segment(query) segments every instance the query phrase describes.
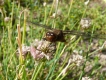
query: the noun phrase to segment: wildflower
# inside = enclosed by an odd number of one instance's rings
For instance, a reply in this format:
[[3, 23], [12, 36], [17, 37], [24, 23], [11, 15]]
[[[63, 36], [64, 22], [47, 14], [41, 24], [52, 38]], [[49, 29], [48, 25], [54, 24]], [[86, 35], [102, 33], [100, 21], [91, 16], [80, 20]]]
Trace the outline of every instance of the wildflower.
[[[22, 45], [22, 55], [25, 56], [30, 50], [30, 46], [28, 46]], [[17, 51], [19, 51], [16, 53], [21, 53], [20, 49], [18, 47]]]
[[84, 28], [89, 28], [91, 24], [91, 19], [87, 18], [82, 18], [80, 22], [81, 27]]
[[93, 80], [91, 78], [87, 77], [82, 77], [82, 80]]
[[37, 60], [43, 59], [44, 57], [48, 60], [49, 60], [49, 56], [48, 56], [43, 52], [42, 51], [37, 49], [33, 46], [31, 46], [30, 51], [31, 54], [34, 59]]
[[66, 72], [68, 69], [71, 63], [75, 63], [78, 67], [79, 66], [81, 65], [83, 61], [83, 57], [81, 55], [77, 54], [72, 54], [70, 60], [69, 58], [68, 63], [65, 67], [61, 72], [59, 75], [59, 76], [63, 75], [63, 77], [66, 73]]
[[5, 17], [4, 20], [6, 22], [10, 21], [10, 17]]
[[[31, 55], [35, 60], [46, 59], [48, 60], [52, 58], [52, 54], [56, 51], [56, 44], [55, 43], [51, 43], [47, 41], [35, 39], [36, 40], [32, 43], [30, 44], [32, 45], [28, 46], [22, 45], [22, 55], [24, 56], [29, 52]], [[18, 51], [17, 53], [20, 53], [20, 49], [18, 48], [17, 52]]]
[[[50, 54], [54, 53], [56, 48], [55, 45], [54, 45], [51, 43], [47, 41], [41, 40], [39, 41], [38, 39], [34, 39], [36, 40], [31, 44], [30, 52], [33, 58], [37, 60], [44, 58], [45, 57], [48, 61], [52, 55], [51, 56]], [[48, 54], [49, 54], [49, 55], [48, 55]]]
[[48, 41], [41, 40], [35, 39], [33, 43], [31, 45], [35, 46], [38, 50], [44, 51], [46, 53], [51, 53], [52, 51], [55, 52], [56, 48], [56, 44], [54, 43], [52, 43]]
[[88, 5], [89, 1], [90, 0], [86, 0], [88, 1], [84, 2], [85, 5]]
[[53, 13], [52, 16], [49, 17], [54, 18], [56, 17], [56, 13]]
[[73, 62], [78, 66], [80, 66], [84, 61], [83, 56], [82, 56], [77, 53], [76, 54], [72, 54], [70, 60], [72, 64]]
[[44, 2], [43, 4], [44, 8], [46, 6], [46, 2]]

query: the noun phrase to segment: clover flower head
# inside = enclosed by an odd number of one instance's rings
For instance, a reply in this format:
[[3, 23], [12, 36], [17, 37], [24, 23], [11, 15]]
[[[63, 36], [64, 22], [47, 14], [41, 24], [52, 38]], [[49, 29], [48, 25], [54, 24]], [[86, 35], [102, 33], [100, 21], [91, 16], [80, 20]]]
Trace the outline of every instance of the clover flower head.
[[55, 50], [55, 45], [51, 45], [51, 43], [47, 41], [41, 40], [40, 41], [36, 39], [35, 40], [31, 45], [30, 52], [33, 58], [37, 60], [44, 58], [46, 58], [48, 61], [50, 59], [50, 55], [47, 54], [52, 54], [52, 51]]
[[72, 63], [74, 62], [77, 66], [80, 66], [84, 61], [83, 56], [82, 56], [78, 54], [72, 54], [70, 60], [71, 64]]
[[33, 43], [32, 42], [30, 46], [28, 46], [22, 45], [22, 49], [18, 48], [17, 51], [17, 53], [21, 53], [21, 51], [23, 56], [24, 56], [29, 52], [34, 59], [37, 60], [45, 59], [49, 60], [53, 55], [53, 54], [56, 50], [56, 45], [57, 44], [53, 43], [47, 41], [35, 39]]
[[81, 27], [84, 28], [89, 28], [91, 25], [91, 19], [89, 18], [82, 18], [80, 22]]

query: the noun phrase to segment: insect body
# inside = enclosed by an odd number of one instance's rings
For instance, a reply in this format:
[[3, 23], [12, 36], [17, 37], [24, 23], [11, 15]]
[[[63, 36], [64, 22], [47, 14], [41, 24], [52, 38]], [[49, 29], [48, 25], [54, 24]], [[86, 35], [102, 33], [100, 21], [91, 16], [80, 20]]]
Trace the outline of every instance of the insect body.
[[60, 41], [61, 42], [65, 42], [66, 41], [64, 37], [63, 31], [61, 30], [57, 30], [53, 29], [55, 30], [49, 31], [47, 32], [46, 35], [45, 39], [48, 41], [53, 42]]

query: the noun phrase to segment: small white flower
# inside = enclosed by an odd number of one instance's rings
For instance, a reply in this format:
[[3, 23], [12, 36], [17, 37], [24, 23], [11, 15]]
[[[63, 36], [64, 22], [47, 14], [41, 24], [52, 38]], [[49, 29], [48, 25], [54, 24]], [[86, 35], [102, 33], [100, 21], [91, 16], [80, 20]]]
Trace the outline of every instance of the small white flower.
[[53, 13], [52, 16], [49, 17], [54, 18], [56, 17], [56, 13]]
[[80, 66], [83, 62], [84, 60], [82, 56], [78, 54], [72, 54], [71, 58], [70, 59], [71, 63], [73, 63], [73, 62], [78, 66]]
[[[22, 45], [22, 55], [25, 56], [30, 50], [30, 46], [28, 46]], [[21, 53], [20, 50], [20, 48], [17, 49], [18, 52], [16, 53]]]
[[56, 17], [56, 13], [53, 13], [52, 17], [53, 15], [54, 19]]
[[68, 59], [68, 64], [66, 66], [61, 72], [59, 75], [59, 76], [67, 74], [66, 73], [66, 72], [68, 69], [71, 63], [74, 63], [78, 66], [80, 66], [83, 61], [83, 57], [81, 55], [77, 54], [73, 54], [69, 60]]
[[85, 5], [88, 5], [89, 1], [90, 0], [86, 0], [88, 1], [84, 2]]
[[80, 22], [81, 27], [84, 28], [89, 28], [91, 24], [91, 19], [89, 18], [82, 18]]
[[87, 77], [82, 77], [82, 80], [93, 80], [91, 78]]
[[43, 4], [44, 8], [46, 6], [46, 2], [44, 2]]
[[5, 17], [4, 20], [6, 22], [10, 21], [10, 17]]

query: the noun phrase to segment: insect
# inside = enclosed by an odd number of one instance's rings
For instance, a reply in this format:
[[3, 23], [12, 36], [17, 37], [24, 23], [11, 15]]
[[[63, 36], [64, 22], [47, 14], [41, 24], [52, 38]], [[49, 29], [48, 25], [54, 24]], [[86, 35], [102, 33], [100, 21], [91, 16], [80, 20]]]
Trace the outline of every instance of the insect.
[[62, 42], [66, 42], [65, 35], [68, 34], [72, 35], [81, 36], [87, 38], [95, 38], [95, 39], [97, 38], [100, 39], [98, 38], [102, 39], [106, 39], [106, 37], [103, 37], [106, 35], [100, 35], [100, 33], [95, 34], [91, 35], [92, 34], [88, 32], [84, 33], [86, 32], [81, 32], [73, 30], [65, 30], [65, 31], [57, 29], [54, 29], [49, 26], [40, 24], [35, 22], [27, 21], [30, 23], [36, 25], [40, 27], [42, 27], [46, 29], [48, 29], [48, 30], [45, 35], [45, 38], [42, 39], [52, 42], [58, 42], [56, 41]]
[[83, 32], [80, 32], [80, 33], [76, 31], [72, 30], [73, 31], [64, 31], [56, 29], [52, 29], [54, 30], [48, 30], [50, 31], [46, 32], [46, 37], [44, 39], [48, 41], [53, 42], [59, 41], [62, 42], [66, 42], [65, 36], [66, 34], [70, 34], [80, 36], [85, 36]]

